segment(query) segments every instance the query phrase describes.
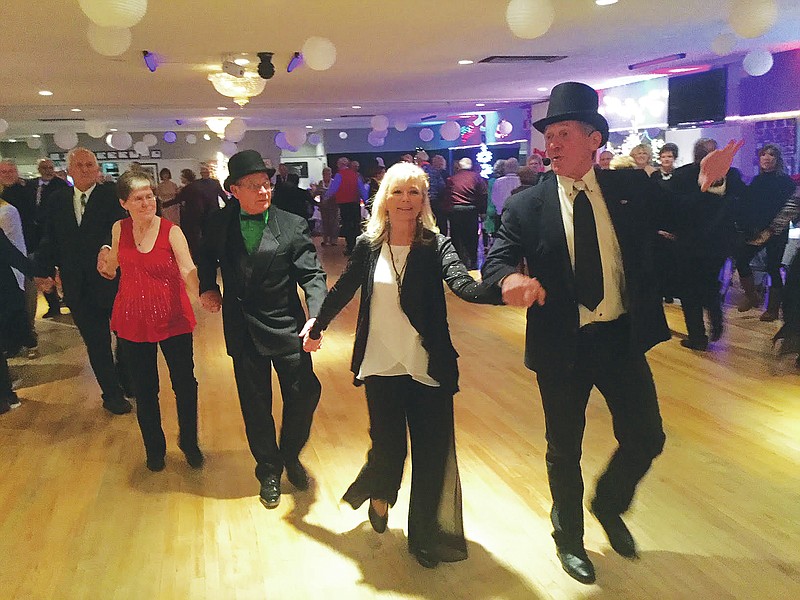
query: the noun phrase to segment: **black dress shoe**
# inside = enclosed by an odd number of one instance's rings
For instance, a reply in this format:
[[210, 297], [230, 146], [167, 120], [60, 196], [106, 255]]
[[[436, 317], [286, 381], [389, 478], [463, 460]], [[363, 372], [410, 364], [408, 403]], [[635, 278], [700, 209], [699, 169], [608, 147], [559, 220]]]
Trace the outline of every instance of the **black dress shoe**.
[[620, 515], [607, 514], [597, 511], [592, 504], [590, 510], [597, 519], [605, 531], [611, 546], [617, 553], [624, 557], [632, 559], [637, 559], [638, 555], [635, 542], [629, 530], [622, 519]]
[[157, 457], [147, 457], [146, 461], [146, 465], [149, 470], [153, 472], [159, 472], [165, 469], [165, 459], [162, 455]]
[[56, 318], [57, 317], [61, 316], [61, 313], [59, 308], [51, 308], [43, 314], [43, 318], [48, 319]]
[[595, 582], [596, 578], [594, 568], [586, 553], [583, 549], [574, 552], [567, 550], [562, 550], [557, 548], [557, 555], [565, 572], [574, 579], [585, 584], [591, 584]]
[[436, 568], [441, 561], [433, 555], [430, 551], [424, 548], [413, 549], [412, 552], [419, 564], [424, 567], [430, 569]]
[[194, 469], [200, 469], [204, 464], [204, 457], [199, 447], [195, 445], [196, 446], [185, 448], [181, 447], [186, 459], [187, 463]]
[[701, 351], [707, 351], [708, 343], [707, 339], [697, 339], [687, 338], [680, 341], [681, 346], [689, 349]]
[[388, 504], [386, 513], [381, 517], [375, 510], [371, 501], [369, 501], [368, 515], [370, 523], [375, 532], [379, 533], [384, 533], [386, 530], [388, 522]]
[[271, 509], [275, 508], [279, 505], [281, 492], [280, 487], [280, 477], [277, 475], [268, 475], [262, 483], [260, 491], [260, 501], [266, 508]]
[[299, 490], [303, 491], [309, 489], [309, 478], [306, 470], [299, 460], [289, 462], [285, 466], [288, 481]]
[[132, 406], [129, 401], [124, 398], [111, 398], [113, 399], [104, 400], [103, 405], [104, 409], [115, 415], [122, 415], [131, 412]]

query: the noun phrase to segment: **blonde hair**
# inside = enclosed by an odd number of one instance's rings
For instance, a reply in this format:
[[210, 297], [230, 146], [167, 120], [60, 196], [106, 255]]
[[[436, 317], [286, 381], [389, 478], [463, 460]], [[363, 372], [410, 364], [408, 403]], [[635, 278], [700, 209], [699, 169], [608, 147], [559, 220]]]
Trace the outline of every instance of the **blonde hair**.
[[371, 214], [366, 224], [365, 234], [370, 241], [373, 248], [377, 248], [387, 241], [389, 236], [389, 222], [386, 204], [393, 188], [398, 184], [404, 184], [411, 183], [418, 186], [423, 195], [423, 203], [421, 211], [418, 217], [418, 226], [413, 244], [421, 243], [423, 229], [427, 229], [435, 233], [439, 232], [430, 206], [429, 195], [429, 182], [426, 173], [419, 167], [411, 163], [399, 162], [389, 168], [382, 180], [373, 202]]
[[637, 166], [635, 160], [632, 156], [628, 155], [621, 155], [613, 157], [610, 163], [610, 170], [637, 169]]

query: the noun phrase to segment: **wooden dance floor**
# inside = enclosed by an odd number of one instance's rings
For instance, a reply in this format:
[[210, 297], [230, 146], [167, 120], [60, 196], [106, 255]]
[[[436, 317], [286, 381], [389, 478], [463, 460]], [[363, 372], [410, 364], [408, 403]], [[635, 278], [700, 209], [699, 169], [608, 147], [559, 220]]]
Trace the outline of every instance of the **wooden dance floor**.
[[[368, 443], [364, 390], [352, 387], [349, 369], [357, 299], [335, 321], [314, 361], [324, 389], [309, 442], [301, 458], [315, 480], [312, 490], [297, 493], [284, 477], [281, 505], [270, 512], [261, 506], [229, 361], [223, 346], [221, 316], [198, 312], [195, 346], [196, 373], [200, 388], [200, 443], [208, 459], [202, 472], [189, 469], [178, 449], [174, 399], [161, 358], [162, 410], [169, 445], [165, 472], [148, 472], [135, 416], [106, 414], [79, 337], [66, 314], [57, 322], [37, 320], [41, 358], [11, 360], [23, 406], [0, 417], [0, 599], [266, 599], [270, 600], [403, 598], [442, 599], [800, 599], [800, 376], [785, 365], [776, 365], [769, 353], [769, 339], [778, 325], [758, 322], [758, 312], [740, 313], [728, 306], [725, 337], [710, 353], [697, 353], [679, 347], [678, 336], [649, 352], [668, 438], [665, 450], [644, 481], [627, 521], [640, 547], [641, 559], [633, 563], [613, 553], [598, 523], [587, 512], [585, 544], [598, 573], [597, 584], [584, 587], [561, 570], [550, 535], [543, 416], [533, 374], [522, 365], [524, 312], [513, 308], [469, 305], [448, 294], [452, 338], [460, 354], [461, 391], [456, 397], [456, 431], [470, 559], [426, 571], [407, 552], [404, 532], [409, 492], [407, 476], [384, 535], [373, 533], [366, 519], [366, 506], [356, 512], [338, 500], [361, 467]], [[609, 416], [601, 396], [594, 392], [589, 405], [583, 464], [588, 495], [615, 446]], [[344, 266], [341, 247], [319, 249], [331, 283]], [[673, 331], [684, 331], [679, 306], [666, 306]]]

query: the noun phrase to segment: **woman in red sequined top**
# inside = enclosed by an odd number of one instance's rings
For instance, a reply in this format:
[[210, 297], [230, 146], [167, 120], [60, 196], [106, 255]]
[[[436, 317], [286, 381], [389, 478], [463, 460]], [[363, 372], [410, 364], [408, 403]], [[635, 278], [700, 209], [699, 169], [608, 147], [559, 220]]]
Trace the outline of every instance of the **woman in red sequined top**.
[[118, 194], [121, 204], [129, 213], [130, 217], [115, 223], [112, 230], [112, 246], [103, 248], [98, 257], [98, 270], [104, 277], [113, 278], [119, 266], [121, 273], [119, 288], [112, 311], [111, 326], [118, 336], [120, 345], [133, 376], [138, 420], [144, 442], [148, 470], [159, 471], [165, 467], [166, 441], [162, 428], [158, 394], [157, 348], [160, 344], [168, 368], [176, 400], [179, 428], [179, 445], [191, 467], [200, 469], [204, 459], [197, 442], [197, 382], [194, 376], [192, 333], [196, 322], [187, 292], [187, 286], [194, 295], [198, 295], [198, 277], [185, 237], [178, 226], [156, 215], [156, 199], [153, 183], [145, 173], [127, 171], [118, 181]]

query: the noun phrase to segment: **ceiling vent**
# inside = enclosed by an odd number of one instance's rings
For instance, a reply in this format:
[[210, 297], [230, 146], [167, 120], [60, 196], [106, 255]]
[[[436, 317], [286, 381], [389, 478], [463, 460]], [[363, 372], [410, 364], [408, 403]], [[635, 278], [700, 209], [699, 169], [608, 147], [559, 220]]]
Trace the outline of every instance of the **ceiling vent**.
[[499, 64], [537, 63], [536, 62], [552, 63], [568, 58], [564, 55], [497, 55], [493, 56], [490, 56], [478, 61], [480, 63]]
[[53, 123], [64, 122], [83, 122], [86, 120], [83, 118], [41, 118], [37, 121], [44, 122], [49, 122]]
[[372, 114], [345, 114], [343, 115], [339, 115], [339, 118], [370, 118], [376, 115]]
[[435, 115], [430, 115], [422, 117], [420, 120], [421, 121], [425, 121], [432, 120], [437, 118], [437, 115], [433, 114]]

